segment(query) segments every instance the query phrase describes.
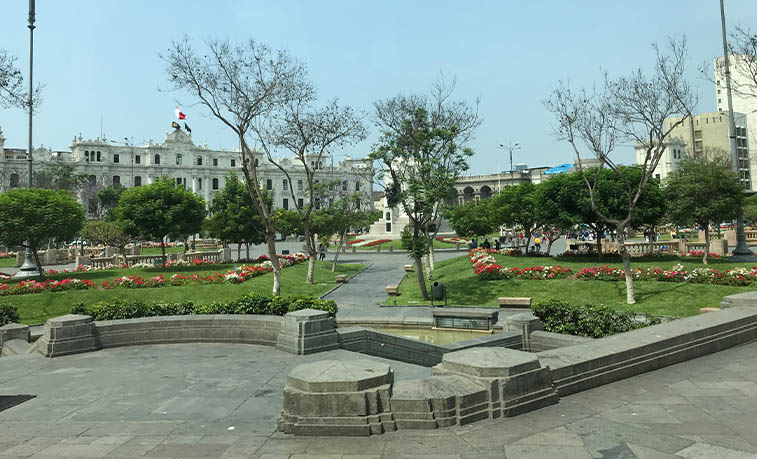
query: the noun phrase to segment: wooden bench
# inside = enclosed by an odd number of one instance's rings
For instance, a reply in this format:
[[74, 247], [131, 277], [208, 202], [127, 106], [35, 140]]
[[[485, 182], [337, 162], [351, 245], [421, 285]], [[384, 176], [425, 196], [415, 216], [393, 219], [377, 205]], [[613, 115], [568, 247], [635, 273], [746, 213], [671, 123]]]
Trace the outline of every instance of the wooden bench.
[[507, 308], [531, 308], [531, 297], [499, 297], [498, 300], [500, 307]]
[[336, 275], [336, 283], [338, 284], [342, 284], [347, 282], [347, 275], [343, 274], [339, 274], [341, 275]]
[[413, 265], [404, 265], [404, 271], [407, 272], [413, 272], [414, 270]]
[[397, 296], [399, 295], [398, 290], [398, 285], [394, 284], [390, 285], [389, 285], [385, 288], [386, 292], [389, 296]]

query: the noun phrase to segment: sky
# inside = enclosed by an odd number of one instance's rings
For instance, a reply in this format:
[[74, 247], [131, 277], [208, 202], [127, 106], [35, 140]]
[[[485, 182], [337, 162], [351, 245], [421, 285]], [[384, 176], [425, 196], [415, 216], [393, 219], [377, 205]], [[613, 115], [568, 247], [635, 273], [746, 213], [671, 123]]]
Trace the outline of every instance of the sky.
[[[671, 37], [687, 36], [689, 48], [688, 79], [700, 95], [698, 113], [716, 110], [714, 86], [699, 73], [698, 68], [722, 53], [718, 0], [620, 0], [460, 1], [432, 0], [376, 1], [347, 0], [293, 1], [185, 0], [181, 2], [78, 0], [37, 0], [34, 39], [34, 80], [44, 85], [43, 102], [34, 118], [34, 145], [67, 151], [76, 135], [91, 140], [103, 134], [106, 139], [162, 142], [174, 118], [174, 106], [181, 104], [196, 143], [215, 149], [236, 147], [232, 133], [185, 93], [169, 92], [164, 63], [160, 57], [174, 41], [188, 40], [196, 47], [209, 37], [241, 41], [253, 38], [273, 48], [284, 49], [305, 64], [323, 105], [334, 98], [363, 112], [371, 133], [365, 141], [334, 154], [336, 159], [367, 156], [378, 137], [373, 115], [373, 102], [401, 94], [428, 93], [440, 74], [456, 79], [455, 100], [480, 101], [479, 112], [483, 121], [470, 145], [474, 151], [469, 174], [484, 174], [509, 169], [508, 153], [497, 145], [517, 142], [521, 148], [513, 152], [513, 161], [531, 167], [554, 166], [576, 160], [568, 144], [554, 137], [554, 117], [542, 103], [562, 80], [574, 87], [589, 86], [606, 71], [612, 76], [622, 76], [638, 68], [647, 69], [654, 63], [653, 42], [664, 44]], [[18, 66], [28, 78], [29, 40], [27, 0], [0, 0], [0, 46], [18, 58]], [[26, 148], [28, 135], [27, 118], [21, 110], [0, 108], [0, 128], [4, 132], [6, 148]], [[726, 18], [729, 26], [757, 24], [757, 0], [725, 0]], [[616, 160], [630, 164], [634, 158], [631, 144], [619, 147]]]

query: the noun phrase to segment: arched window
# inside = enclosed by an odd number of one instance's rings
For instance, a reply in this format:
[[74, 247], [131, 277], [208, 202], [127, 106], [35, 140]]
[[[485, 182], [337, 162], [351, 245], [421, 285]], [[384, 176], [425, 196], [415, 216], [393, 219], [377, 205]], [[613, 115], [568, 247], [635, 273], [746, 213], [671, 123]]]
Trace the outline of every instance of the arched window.
[[154, 157], [154, 163], [155, 165], [159, 165], [160, 163], [160, 156], [159, 154], [155, 154]]
[[88, 162], [90, 161], [90, 158], [89, 151], [85, 151], [85, 161]]
[[200, 190], [202, 190], [202, 178], [198, 178], [197, 181], [197, 188]]
[[219, 182], [218, 178], [213, 178], [212, 181], [212, 189], [214, 190], [218, 190], [219, 188]]
[[19, 187], [20, 176], [16, 173], [12, 173], [11, 175], [10, 173], [10, 188], [14, 188]]
[[99, 151], [97, 151], [96, 157], [97, 162], [100, 162], [101, 160], [101, 152]]
[[255, 158], [254, 164], [256, 168], [259, 164], [259, 162], [257, 158]]
[[360, 191], [360, 187], [361, 185], [359, 181], [356, 181], [355, 185], [355, 189], [356, 191]]
[[198, 166], [202, 166], [203, 164], [203, 160], [202, 156], [198, 156], [197, 159], [197, 164]]
[[141, 186], [142, 184], [142, 180], [141, 176], [135, 176], [134, 179], [134, 186]]
[[267, 179], [266, 182], [266, 189], [268, 190], [272, 190], [273, 186], [272, 185], [272, 179]]
[[283, 188], [286, 190], [288, 187], [288, 181], [287, 179], [283, 179]]
[[120, 176], [116, 175], [115, 174], [112, 178], [112, 185], [115, 186], [119, 185], [121, 184], [120, 180]]

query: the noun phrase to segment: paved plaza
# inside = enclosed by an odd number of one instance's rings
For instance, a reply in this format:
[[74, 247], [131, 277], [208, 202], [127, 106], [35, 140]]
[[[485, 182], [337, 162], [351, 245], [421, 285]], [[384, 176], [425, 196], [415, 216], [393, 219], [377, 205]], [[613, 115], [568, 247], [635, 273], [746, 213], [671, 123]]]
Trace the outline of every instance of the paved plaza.
[[[563, 398], [558, 404], [520, 416], [434, 430], [401, 430], [371, 437], [294, 437], [275, 432], [286, 375], [298, 363], [330, 358], [350, 359], [367, 357], [342, 350], [299, 357], [265, 346], [214, 344], [164, 345], [120, 348], [53, 359], [30, 356], [0, 359], [0, 394], [37, 394], [36, 398], [0, 413], [0, 457], [58, 458], [62, 457], [271, 458], [530, 458], [558, 457], [563, 458], [757, 458], [757, 342]], [[391, 361], [398, 380], [428, 376], [430, 369]]]

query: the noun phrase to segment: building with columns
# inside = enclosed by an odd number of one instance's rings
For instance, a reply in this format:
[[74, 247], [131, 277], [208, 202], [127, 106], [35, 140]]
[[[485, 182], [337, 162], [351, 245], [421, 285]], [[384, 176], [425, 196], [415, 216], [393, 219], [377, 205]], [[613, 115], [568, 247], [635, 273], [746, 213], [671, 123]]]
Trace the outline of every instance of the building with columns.
[[[167, 132], [163, 143], [150, 142], [143, 146], [115, 145], [104, 139], [85, 140], [81, 136], [74, 138], [70, 151], [54, 151], [41, 147], [34, 150], [33, 157], [35, 171], [54, 162], [68, 164], [74, 167], [74, 172], [87, 175], [91, 187], [109, 186], [119, 184], [127, 188], [149, 184], [159, 178], [166, 176], [203, 197], [208, 203], [212, 202], [214, 192], [222, 188], [229, 173], [236, 175], [238, 179], [244, 180], [239, 151], [211, 150], [207, 145], [195, 146], [190, 135], [178, 129]], [[254, 153], [261, 186], [272, 192], [275, 208], [295, 209], [293, 199], [304, 202], [306, 198], [305, 171], [301, 163], [293, 158], [284, 158], [277, 161], [290, 175], [295, 193], [294, 199], [289, 191], [287, 176], [275, 165], [265, 159], [263, 153]], [[343, 192], [365, 192], [369, 197], [372, 192], [373, 172], [370, 160], [354, 159], [348, 156], [335, 165], [328, 164], [324, 157], [316, 164], [317, 157], [311, 158], [311, 167], [317, 169], [315, 180], [325, 182], [339, 181]], [[0, 191], [27, 185], [27, 161], [26, 150], [5, 149], [5, 138], [0, 130]]]

